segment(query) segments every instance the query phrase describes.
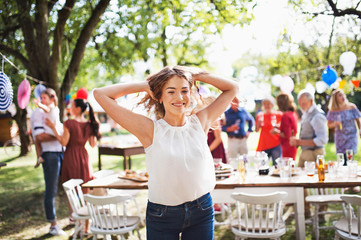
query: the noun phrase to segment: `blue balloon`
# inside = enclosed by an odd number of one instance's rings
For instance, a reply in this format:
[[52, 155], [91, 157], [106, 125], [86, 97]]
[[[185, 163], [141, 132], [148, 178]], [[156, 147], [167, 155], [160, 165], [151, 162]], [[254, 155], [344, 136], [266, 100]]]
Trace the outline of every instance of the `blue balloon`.
[[330, 67], [331, 66], [326, 66], [328, 67], [323, 71], [322, 76], [322, 80], [327, 84], [330, 86], [337, 80], [338, 76], [336, 70]]

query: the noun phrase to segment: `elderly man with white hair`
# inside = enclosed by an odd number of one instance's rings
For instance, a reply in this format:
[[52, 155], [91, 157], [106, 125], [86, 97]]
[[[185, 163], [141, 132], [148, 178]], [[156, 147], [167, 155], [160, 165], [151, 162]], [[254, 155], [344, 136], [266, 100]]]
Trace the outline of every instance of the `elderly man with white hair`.
[[303, 89], [298, 95], [298, 102], [303, 114], [301, 122], [300, 138], [291, 138], [290, 143], [292, 146], [301, 147], [302, 151], [299, 158], [298, 167], [304, 167], [304, 161], [316, 161], [318, 155], [325, 155], [325, 151], [324, 147], [328, 140], [328, 135], [327, 120], [324, 113], [321, 109], [317, 108], [314, 102], [314, 95], [309, 92]]

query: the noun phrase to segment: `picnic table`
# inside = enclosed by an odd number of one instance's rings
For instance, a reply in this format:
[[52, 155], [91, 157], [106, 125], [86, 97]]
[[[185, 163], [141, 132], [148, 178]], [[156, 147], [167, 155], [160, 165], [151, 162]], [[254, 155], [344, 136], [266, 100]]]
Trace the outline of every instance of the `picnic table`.
[[[361, 185], [361, 177], [358, 176], [353, 178], [347, 177], [347, 174], [337, 177], [332, 177], [327, 173], [324, 182], [319, 182], [317, 174], [312, 177], [308, 177], [304, 171], [300, 170], [298, 174], [285, 181], [279, 177], [270, 175], [262, 176], [255, 173], [248, 172], [244, 181], [237, 175], [232, 175], [228, 178], [216, 182], [215, 188], [211, 193], [214, 202], [220, 202], [232, 203], [235, 201], [230, 197], [233, 192], [241, 192], [257, 194], [258, 193], [268, 193], [278, 191], [284, 191], [288, 193], [288, 195], [284, 202], [296, 204], [295, 205], [296, 233], [297, 239], [305, 239], [305, 226], [304, 203], [304, 190], [308, 188], [324, 188], [353, 187]], [[148, 185], [147, 182], [140, 182], [118, 178], [120, 173], [116, 173], [105, 177], [92, 180], [82, 185], [82, 187], [91, 188], [102, 188], [125, 189], [147, 189]]]
[[119, 146], [121, 145], [116, 146], [112, 145], [98, 145], [98, 152], [99, 150], [98, 157], [98, 169], [101, 170], [102, 168], [101, 159], [101, 155], [116, 155], [123, 156], [123, 166], [124, 170], [127, 169], [131, 169], [131, 156], [134, 155], [143, 154], [144, 152], [144, 147], [140, 145], [136, 145], [128, 146], [130, 145]]

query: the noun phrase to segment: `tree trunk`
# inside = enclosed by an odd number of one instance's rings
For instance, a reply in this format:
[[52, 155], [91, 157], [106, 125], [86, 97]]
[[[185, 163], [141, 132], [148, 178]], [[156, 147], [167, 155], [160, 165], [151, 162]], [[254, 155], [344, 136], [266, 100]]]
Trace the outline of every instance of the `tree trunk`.
[[21, 151], [19, 156], [24, 156], [28, 154], [30, 150], [30, 138], [31, 136], [29, 134], [27, 122], [27, 110], [25, 109], [21, 109], [17, 107], [17, 112], [15, 116], [13, 118], [16, 122], [18, 126], [19, 130], [19, 134], [21, 145]]

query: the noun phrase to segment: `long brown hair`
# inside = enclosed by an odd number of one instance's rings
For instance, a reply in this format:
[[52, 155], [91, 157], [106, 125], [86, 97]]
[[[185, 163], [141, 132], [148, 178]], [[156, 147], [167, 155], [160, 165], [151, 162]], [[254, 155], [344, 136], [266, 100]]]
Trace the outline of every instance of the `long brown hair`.
[[156, 115], [157, 119], [164, 117], [165, 111], [163, 104], [159, 103], [163, 92], [163, 88], [168, 81], [170, 79], [175, 76], [179, 77], [186, 80], [189, 84], [190, 88], [192, 88], [192, 86], [196, 86], [193, 80], [193, 75], [200, 74], [204, 74], [205, 72], [197, 68], [188, 67], [182, 66], [175, 66], [171, 67], [167, 66], [160, 71], [148, 77], [147, 79], [150, 89], [153, 93], [154, 99], [148, 94], [138, 103], [143, 104], [149, 113], [153, 108]]
[[[341, 109], [340, 108], [339, 103], [337, 101], [337, 94], [339, 93], [344, 94], [343, 90], [341, 89], [336, 89], [332, 92], [328, 107], [329, 109], [329, 110], [333, 111]], [[345, 100], [346, 104], [348, 100], [345, 96]]]
[[285, 112], [290, 111], [295, 112], [296, 108], [296, 106], [294, 102], [294, 99], [292, 95], [285, 93], [281, 93], [276, 97], [277, 105], [280, 111]]
[[101, 135], [99, 131], [99, 122], [96, 120], [93, 109], [89, 103], [82, 99], [75, 99], [74, 102], [75, 106], [81, 108], [81, 112], [84, 113], [88, 106], [89, 108], [89, 116], [90, 124], [92, 128], [93, 131], [93, 135], [99, 140], [101, 137]]

